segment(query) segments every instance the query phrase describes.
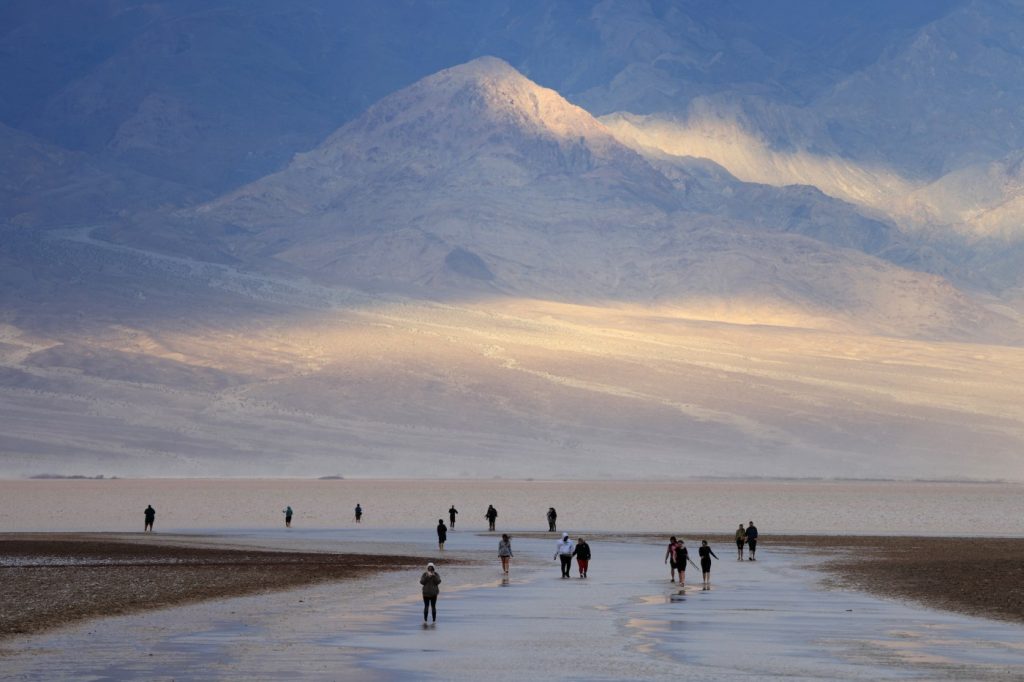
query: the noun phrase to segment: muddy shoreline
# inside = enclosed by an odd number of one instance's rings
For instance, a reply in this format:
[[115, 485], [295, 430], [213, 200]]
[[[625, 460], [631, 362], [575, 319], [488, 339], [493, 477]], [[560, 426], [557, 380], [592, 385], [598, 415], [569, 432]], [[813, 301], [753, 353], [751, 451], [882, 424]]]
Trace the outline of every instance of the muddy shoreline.
[[253, 548], [217, 548], [203, 545], [205, 540], [197, 537], [195, 546], [176, 538], [163, 541], [152, 536], [129, 539], [92, 534], [11, 534], [0, 537], [0, 638], [33, 633], [100, 616], [125, 614], [180, 604], [280, 590], [321, 582], [358, 578], [377, 572], [422, 566], [426, 559], [406, 556], [320, 552], [275, 551]]

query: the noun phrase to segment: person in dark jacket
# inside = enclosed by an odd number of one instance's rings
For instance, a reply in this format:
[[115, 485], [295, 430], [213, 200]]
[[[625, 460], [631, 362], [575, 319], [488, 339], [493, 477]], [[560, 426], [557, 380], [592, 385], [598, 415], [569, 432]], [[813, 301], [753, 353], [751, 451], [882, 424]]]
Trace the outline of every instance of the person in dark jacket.
[[489, 530], [494, 532], [496, 519], [498, 515], [497, 511], [493, 505], [489, 505], [487, 510], [485, 513], [485, 517], [488, 521], [489, 525]]
[[675, 560], [679, 577], [679, 583], [681, 586], [685, 584], [685, 574], [687, 562], [697, 567], [689, 557], [688, 551], [683, 540], [678, 540], [675, 549]]
[[436, 604], [439, 593], [439, 586], [441, 579], [439, 575], [436, 571], [433, 563], [428, 563], [426, 570], [422, 575], [420, 580], [424, 605], [423, 619], [426, 624], [429, 610], [432, 615], [432, 621], [436, 622]]
[[550, 507], [547, 513], [547, 519], [549, 527], [549, 532], [556, 532], [556, 527], [557, 513], [554, 507]]
[[743, 561], [743, 550], [746, 539], [746, 532], [742, 523], [741, 523], [735, 533], [735, 540], [738, 552], [737, 561]]
[[447, 526], [444, 524], [443, 519], [438, 519], [438, 524], [436, 529], [438, 538], [439, 550], [442, 551], [444, 550], [444, 545], [446, 541], [447, 531]]
[[710, 585], [711, 557], [718, 560], [718, 558], [708, 544], [706, 540], [702, 540], [702, 544], [698, 551], [701, 563], [703, 582], [703, 590], [710, 590]]
[[749, 521], [745, 534], [745, 538], [748, 549], [748, 561], [756, 561], [755, 555], [758, 537], [758, 531], [753, 522], [754, 521]]
[[363, 509], [358, 502], [354, 510], [354, 515], [356, 523], [360, 523], [363, 513]]
[[282, 512], [285, 514], [285, 522], [286, 528], [290, 528], [293, 515], [293, 511], [289, 504]]
[[576, 556], [580, 578], [586, 578], [588, 569], [589, 561], [591, 558], [591, 550], [584, 538], [579, 538], [573, 551], [573, 555]]
[[152, 532], [156, 514], [155, 509], [151, 505], [147, 505], [147, 507], [144, 511], [144, 517], [145, 521], [144, 528], [144, 532]]
[[456, 523], [456, 516], [458, 512], [454, 505], [452, 505], [448, 511], [449, 515], [449, 525], [453, 531]]

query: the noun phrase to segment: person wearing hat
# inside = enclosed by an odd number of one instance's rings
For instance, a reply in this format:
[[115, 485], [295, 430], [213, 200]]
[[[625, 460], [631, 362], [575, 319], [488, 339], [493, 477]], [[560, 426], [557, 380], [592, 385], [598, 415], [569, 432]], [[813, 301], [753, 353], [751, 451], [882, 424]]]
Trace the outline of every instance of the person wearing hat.
[[561, 541], [557, 544], [554, 558], [558, 558], [561, 563], [562, 578], [570, 578], [571, 563], [574, 549], [574, 545], [569, 537], [568, 533], [563, 533]]
[[441, 579], [439, 575], [436, 571], [433, 563], [428, 563], [425, 571], [420, 578], [420, 583], [422, 586], [422, 593], [424, 604], [423, 618], [426, 624], [428, 616], [428, 611], [432, 614], [432, 622], [436, 622], [436, 604], [439, 593], [439, 586]]

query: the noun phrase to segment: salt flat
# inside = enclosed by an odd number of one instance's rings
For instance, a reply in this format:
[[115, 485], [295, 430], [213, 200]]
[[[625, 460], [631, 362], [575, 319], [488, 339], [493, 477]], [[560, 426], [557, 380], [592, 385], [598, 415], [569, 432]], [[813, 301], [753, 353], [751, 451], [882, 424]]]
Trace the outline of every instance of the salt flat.
[[[595, 541], [589, 579], [559, 579], [551, 539], [515, 538], [511, 577], [503, 581], [495, 554], [496, 537], [458, 530], [448, 537], [452, 556], [481, 556], [483, 564], [450, 567], [437, 558], [443, 580], [437, 625], [422, 625], [417, 571], [101, 620], [37, 636], [8, 641], [2, 648], [6, 680], [246, 679], [562, 679], [848, 679], [944, 679], [1010, 680], [1024, 677], [1024, 627], [945, 613], [827, 587], [810, 565], [819, 559], [767, 543], [761, 546], [758, 562], [737, 562], [732, 547], [718, 546], [711, 592], [690, 587], [683, 595], [669, 582], [660, 544]], [[438, 555], [420, 531], [363, 528], [340, 531], [254, 531], [224, 535], [225, 542], [358, 551], [393, 551], [400, 547], [412, 554]]]

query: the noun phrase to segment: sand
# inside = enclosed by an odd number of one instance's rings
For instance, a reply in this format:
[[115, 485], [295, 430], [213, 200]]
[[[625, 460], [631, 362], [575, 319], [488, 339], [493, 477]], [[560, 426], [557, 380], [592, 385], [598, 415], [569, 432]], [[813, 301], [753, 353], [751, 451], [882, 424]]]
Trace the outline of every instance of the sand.
[[32, 633], [98, 616], [130, 613], [147, 609], [282, 589], [326, 581], [351, 579], [373, 572], [422, 566], [426, 559], [402, 556], [210, 548], [201, 546], [203, 539], [195, 538], [192, 547], [180, 538], [161, 539], [157, 536], [129, 539], [99, 534], [9, 534], [0, 536], [0, 638], [20, 634]]

